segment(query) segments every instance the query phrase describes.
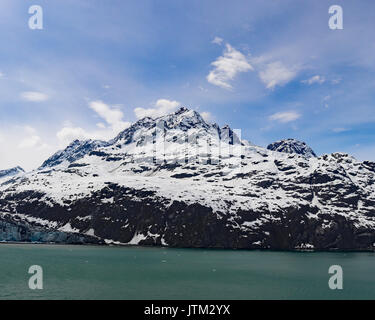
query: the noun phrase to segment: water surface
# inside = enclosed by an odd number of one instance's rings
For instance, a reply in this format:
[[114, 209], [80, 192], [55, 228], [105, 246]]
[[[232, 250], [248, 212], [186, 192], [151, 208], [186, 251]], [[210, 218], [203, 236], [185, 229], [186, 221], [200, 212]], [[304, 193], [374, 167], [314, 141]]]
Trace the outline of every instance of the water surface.
[[[154, 248], [134, 247], [115, 247], [21, 244], [0, 244], [0, 299], [375, 299], [375, 253], [283, 252]], [[344, 290], [330, 290], [328, 286], [329, 275], [328, 270], [331, 265], [341, 265], [344, 272]], [[29, 275], [28, 268], [32, 265], [41, 265], [44, 273], [44, 290], [30, 290], [28, 286]]]

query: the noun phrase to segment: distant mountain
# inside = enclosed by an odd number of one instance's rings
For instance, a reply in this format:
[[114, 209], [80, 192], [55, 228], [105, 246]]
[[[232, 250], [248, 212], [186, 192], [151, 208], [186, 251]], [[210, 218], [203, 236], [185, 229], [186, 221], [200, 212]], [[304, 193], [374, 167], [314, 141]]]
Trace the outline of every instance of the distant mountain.
[[260, 249], [314, 249], [365, 250], [372, 249], [375, 242], [375, 162], [361, 162], [346, 154], [334, 153], [318, 157], [306, 144], [293, 139], [283, 140], [264, 148], [242, 141], [231, 127], [208, 123], [195, 111], [182, 108], [163, 117], [141, 119], [109, 141], [76, 141], [44, 162], [40, 169], [18, 176], [4, 184], [0, 184], [0, 240], [33, 241], [71, 243], [108, 243], [138, 245], [161, 245], [175, 247], [204, 247]]
[[17, 175], [21, 173], [25, 173], [24, 169], [22, 169], [22, 168], [18, 166], [13, 168], [5, 170], [0, 170], [0, 179], [2, 178], [11, 177]]
[[298, 154], [309, 158], [312, 157], [317, 157], [314, 151], [304, 142], [293, 139], [284, 139], [286, 140], [282, 140], [269, 144], [267, 147], [268, 150], [293, 154]]

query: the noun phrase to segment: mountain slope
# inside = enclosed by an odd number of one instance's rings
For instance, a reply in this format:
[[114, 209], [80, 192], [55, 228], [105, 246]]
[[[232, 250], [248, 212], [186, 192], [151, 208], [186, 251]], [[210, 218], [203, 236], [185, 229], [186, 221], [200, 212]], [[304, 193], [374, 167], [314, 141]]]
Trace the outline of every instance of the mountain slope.
[[18, 166], [13, 168], [4, 170], [0, 170], [0, 179], [11, 177], [16, 175], [25, 173], [24, 169], [22, 169], [22, 168]]
[[65, 149], [57, 152], [49, 158], [43, 163], [39, 169], [44, 169], [54, 167], [60, 165], [64, 165], [69, 164], [75, 161], [80, 159], [93, 150], [100, 147], [107, 145], [107, 143], [103, 141], [97, 140], [87, 140], [83, 141], [75, 140]]
[[[87, 242], [94, 241], [112, 243], [193, 247], [294, 249], [299, 248], [334, 249], [371, 249], [375, 241], [375, 163], [358, 161], [348, 155], [340, 153], [315, 157], [291, 148], [288, 152], [273, 151], [242, 142], [231, 128], [207, 123], [197, 112], [183, 108], [174, 113], [155, 119], [145, 118], [137, 122], [110, 141], [84, 147], [71, 147], [59, 153], [58, 161], [50, 161], [49, 165], [18, 178], [10, 184], [0, 186], [0, 211], [3, 215], [45, 230], [79, 235], [87, 238]], [[80, 146], [86, 142], [75, 142], [73, 146]]]

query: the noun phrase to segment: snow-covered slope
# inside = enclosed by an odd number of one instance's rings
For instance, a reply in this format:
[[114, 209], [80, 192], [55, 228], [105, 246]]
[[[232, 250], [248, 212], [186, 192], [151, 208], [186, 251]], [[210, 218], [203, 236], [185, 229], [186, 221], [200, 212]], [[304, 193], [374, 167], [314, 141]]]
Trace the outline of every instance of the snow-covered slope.
[[95, 240], [111, 243], [178, 246], [184, 247], [259, 248], [288, 249], [300, 248], [337, 249], [371, 249], [375, 241], [375, 163], [358, 161], [347, 154], [337, 153], [317, 157], [307, 145], [274, 151], [252, 145], [244, 141], [228, 126], [223, 127], [205, 122], [197, 112], [182, 108], [176, 112], [156, 119], [146, 118], [140, 120], [109, 142], [76, 142], [54, 156], [38, 170], [17, 178], [12, 183], [0, 186], [0, 210], [4, 216], [46, 230], [87, 236], [88, 242]]
[[44, 169], [61, 165], [63, 166], [73, 162], [80, 159], [93, 150], [100, 147], [107, 145], [107, 143], [99, 140], [85, 140], [83, 141], [75, 140], [65, 149], [57, 152], [45, 161], [39, 169]]
[[13, 168], [4, 170], [0, 170], [0, 181], [2, 181], [6, 179], [8, 179], [15, 176], [24, 174], [26, 172], [20, 167], [18, 166]]

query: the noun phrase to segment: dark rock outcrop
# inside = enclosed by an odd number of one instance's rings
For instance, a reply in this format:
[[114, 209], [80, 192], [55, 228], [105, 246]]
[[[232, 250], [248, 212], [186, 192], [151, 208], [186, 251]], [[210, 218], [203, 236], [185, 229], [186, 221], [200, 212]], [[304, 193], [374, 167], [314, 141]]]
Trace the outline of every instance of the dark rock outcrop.
[[304, 142], [293, 139], [284, 139], [286, 140], [282, 140], [269, 144], [267, 147], [268, 151], [269, 150], [286, 153], [297, 154], [310, 158], [311, 157], [316, 157], [316, 155], [314, 151]]

